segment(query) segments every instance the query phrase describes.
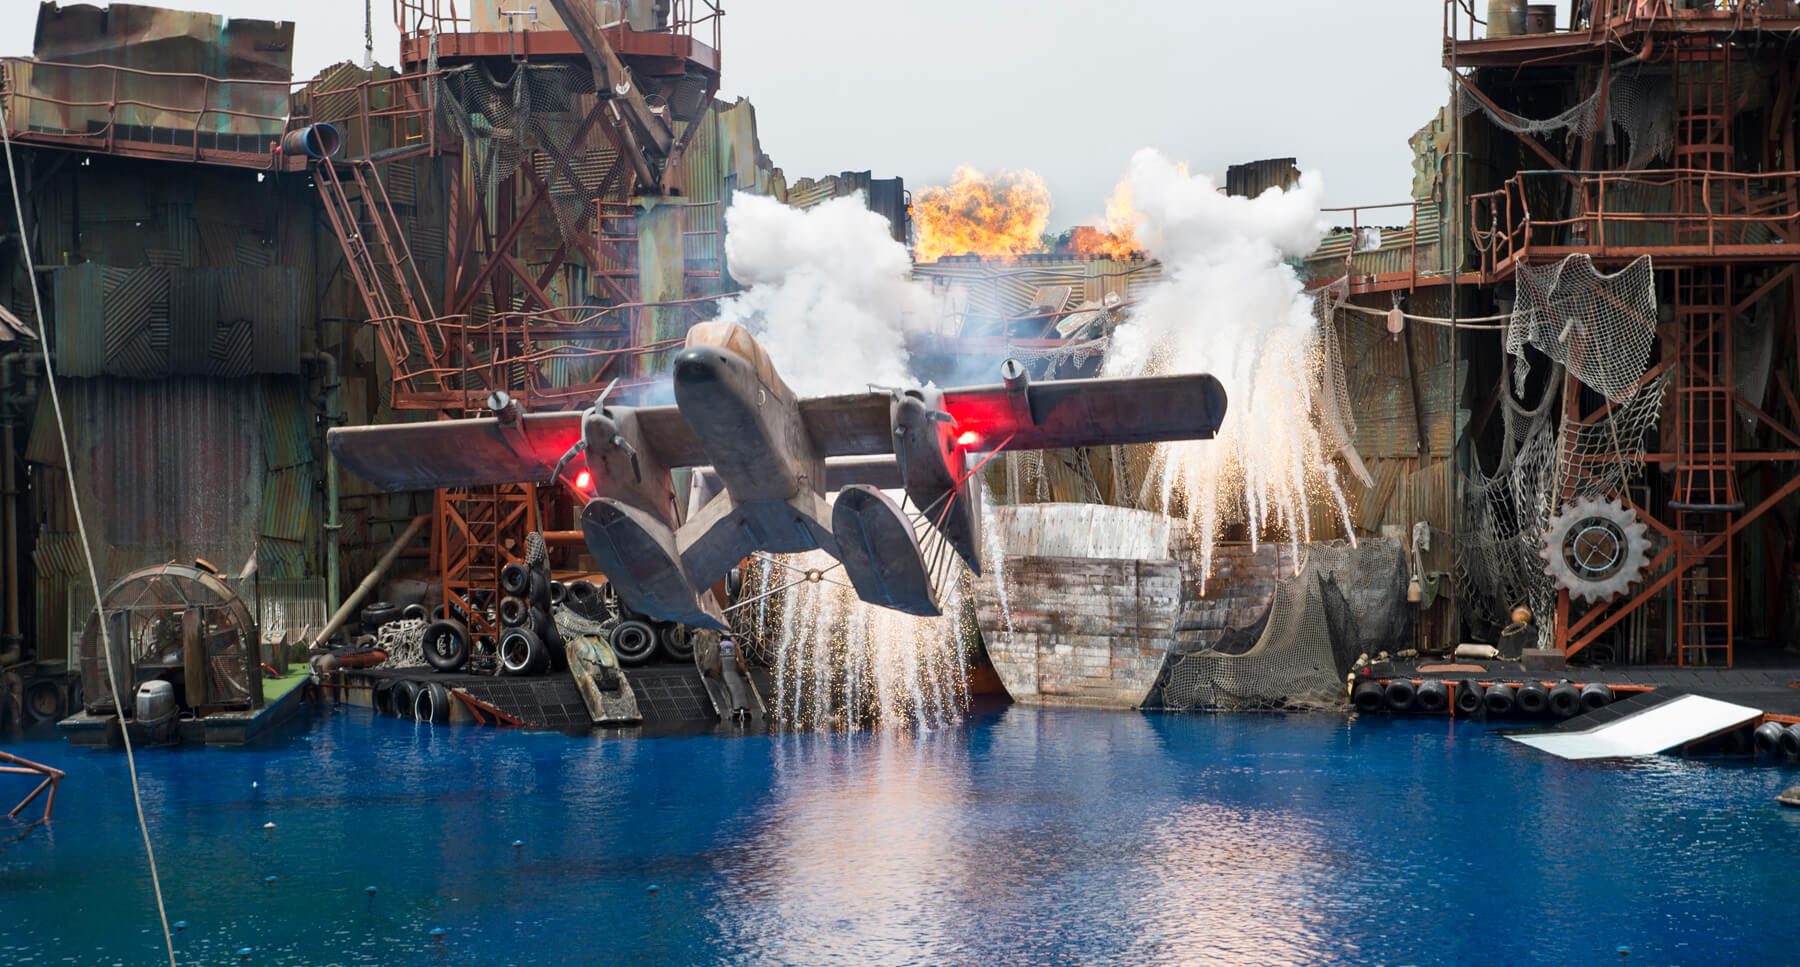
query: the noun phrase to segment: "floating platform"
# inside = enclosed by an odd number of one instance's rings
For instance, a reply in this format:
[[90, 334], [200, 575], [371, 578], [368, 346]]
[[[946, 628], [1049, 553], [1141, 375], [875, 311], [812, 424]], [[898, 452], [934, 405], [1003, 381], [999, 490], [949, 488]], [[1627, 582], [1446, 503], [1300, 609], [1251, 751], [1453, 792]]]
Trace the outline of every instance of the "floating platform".
[[[180, 742], [230, 746], [252, 744], [277, 726], [291, 719], [300, 709], [309, 676], [305, 666], [293, 666], [279, 679], [263, 679], [264, 704], [262, 708], [240, 712], [218, 712], [199, 718], [186, 717], [177, 720], [177, 735]], [[122, 745], [118, 716], [109, 714], [96, 715], [81, 711], [62, 720], [57, 725], [72, 745], [106, 748]]]

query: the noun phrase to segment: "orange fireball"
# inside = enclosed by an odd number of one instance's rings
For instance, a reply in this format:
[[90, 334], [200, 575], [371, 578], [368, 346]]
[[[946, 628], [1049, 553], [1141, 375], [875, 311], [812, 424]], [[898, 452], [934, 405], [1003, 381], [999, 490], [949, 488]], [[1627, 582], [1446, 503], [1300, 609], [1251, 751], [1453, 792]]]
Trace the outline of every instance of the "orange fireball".
[[964, 165], [956, 170], [949, 185], [925, 188], [914, 194], [911, 214], [916, 230], [915, 261], [928, 263], [946, 256], [969, 255], [1005, 260], [1044, 250], [1043, 235], [1048, 225], [1052, 196], [1041, 177], [1031, 171], [999, 171], [989, 175]]

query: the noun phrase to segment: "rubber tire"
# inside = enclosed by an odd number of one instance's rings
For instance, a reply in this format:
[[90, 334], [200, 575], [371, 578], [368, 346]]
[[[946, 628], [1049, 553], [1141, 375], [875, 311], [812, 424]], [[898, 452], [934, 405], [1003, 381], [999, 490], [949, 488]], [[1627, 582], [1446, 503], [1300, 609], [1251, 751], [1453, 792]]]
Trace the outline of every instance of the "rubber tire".
[[1502, 716], [1510, 714], [1515, 706], [1515, 699], [1514, 690], [1511, 686], [1501, 683], [1496, 683], [1486, 689], [1483, 696], [1483, 702], [1489, 714]]
[[422, 650], [426, 662], [438, 672], [457, 672], [466, 666], [470, 653], [470, 636], [466, 627], [459, 622], [441, 619], [427, 626], [422, 639]]
[[452, 696], [448, 689], [441, 684], [433, 682], [420, 687], [416, 693], [413, 714], [413, 718], [418, 721], [436, 724], [447, 723], [450, 719]]
[[1385, 707], [1384, 696], [1384, 690], [1380, 684], [1371, 680], [1365, 680], [1358, 683], [1352, 691], [1352, 701], [1356, 710], [1361, 713], [1372, 713], [1380, 711]]
[[400, 619], [402, 610], [399, 606], [386, 602], [377, 602], [364, 607], [360, 613], [360, 621], [365, 631], [373, 631], [385, 624]]
[[1779, 750], [1784, 757], [1790, 760], [1800, 758], [1800, 724], [1790, 724], [1783, 731], [1777, 744]]
[[1583, 711], [1593, 711], [1611, 703], [1615, 699], [1611, 688], [1601, 683], [1590, 683], [1582, 688], [1580, 694], [1580, 703]]
[[1767, 721], [1758, 726], [1753, 734], [1753, 745], [1756, 753], [1760, 755], [1772, 755], [1778, 751], [1783, 733], [1785, 729], [1781, 723], [1773, 721]]
[[611, 631], [608, 642], [622, 665], [629, 666], [641, 665], [650, 659], [657, 646], [657, 635], [650, 625], [640, 621], [620, 621]]
[[743, 587], [743, 571], [741, 567], [733, 567], [726, 573], [725, 584], [727, 603], [736, 603], [742, 593]]
[[1482, 690], [1476, 682], [1466, 680], [1457, 684], [1453, 700], [1456, 715], [1470, 716], [1480, 714], [1485, 708]]
[[1430, 713], [1442, 713], [1450, 704], [1450, 690], [1444, 681], [1433, 679], [1426, 679], [1418, 686], [1415, 697], [1415, 706], [1420, 711]]
[[564, 605], [583, 617], [591, 618], [595, 612], [604, 608], [599, 589], [592, 583], [585, 580], [577, 580], [566, 585]]
[[1384, 699], [1387, 705], [1395, 711], [1401, 712], [1410, 711], [1414, 704], [1417, 690], [1413, 683], [1406, 679], [1392, 679], [1384, 688]]
[[1581, 712], [1581, 704], [1579, 691], [1572, 683], [1562, 682], [1550, 687], [1547, 698], [1548, 711], [1555, 717], [1567, 719]]
[[567, 602], [568, 586], [562, 582], [553, 579], [549, 583], [549, 599], [552, 606], [563, 606]]
[[539, 571], [533, 571], [529, 579], [529, 592], [526, 596], [533, 607], [546, 608], [550, 607], [550, 578], [546, 573]]
[[391, 679], [382, 679], [377, 682], [372, 689], [371, 702], [372, 707], [376, 714], [390, 716], [395, 714], [393, 704], [393, 688], [396, 682]]
[[667, 624], [658, 629], [659, 644], [663, 652], [670, 658], [679, 662], [692, 662], [695, 649], [692, 630], [680, 624]]
[[531, 570], [524, 564], [519, 562], [510, 562], [503, 567], [500, 577], [500, 586], [507, 595], [524, 596], [529, 589]]
[[391, 707], [396, 717], [406, 720], [413, 718], [419, 686], [412, 681], [403, 679], [395, 682], [391, 692]]
[[507, 630], [501, 637], [499, 644], [499, 655], [502, 675], [521, 676], [541, 674], [547, 663], [547, 651], [541, 639], [530, 628], [515, 627]]
[[1534, 717], [1544, 715], [1548, 709], [1548, 690], [1540, 682], [1528, 682], [1521, 685], [1514, 696], [1517, 707], [1520, 714]]
[[415, 603], [405, 606], [402, 610], [400, 616], [401, 620], [410, 620], [425, 621], [429, 619], [429, 613], [422, 604]]
[[498, 614], [500, 622], [505, 628], [513, 628], [523, 626], [530, 617], [532, 609], [524, 598], [511, 595], [501, 598]]
[[67, 715], [66, 690], [61, 683], [51, 678], [40, 678], [25, 684], [22, 694], [22, 720], [29, 722], [59, 721]]

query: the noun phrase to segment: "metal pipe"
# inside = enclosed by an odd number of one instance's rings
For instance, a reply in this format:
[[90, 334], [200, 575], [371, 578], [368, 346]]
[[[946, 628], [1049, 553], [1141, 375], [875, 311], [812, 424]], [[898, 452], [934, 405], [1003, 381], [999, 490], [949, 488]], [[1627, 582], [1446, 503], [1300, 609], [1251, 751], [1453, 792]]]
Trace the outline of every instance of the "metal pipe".
[[19, 536], [17, 462], [15, 452], [15, 422], [25, 406], [36, 402], [36, 380], [24, 380], [29, 392], [20, 391], [21, 372], [42, 364], [42, 356], [36, 352], [13, 352], [0, 357], [0, 556], [0, 566], [4, 567], [3, 623], [0, 627], [0, 667], [16, 664], [22, 656], [23, 637], [20, 616], [20, 541]]
[[321, 631], [309, 645], [309, 651], [317, 651], [348, 619], [377, 585], [405, 549], [430, 520], [430, 515], [419, 515], [412, 520], [406, 529], [336, 611]]
[[[341, 523], [339, 517], [338, 463], [334, 453], [326, 446], [326, 519], [323, 526], [326, 536], [326, 602], [328, 611], [335, 611], [339, 603], [340, 581], [340, 539]], [[327, 429], [344, 424], [345, 417], [341, 410], [339, 371], [335, 357], [323, 351], [302, 354], [302, 360], [315, 363], [322, 368], [321, 387], [325, 394], [324, 406]]]

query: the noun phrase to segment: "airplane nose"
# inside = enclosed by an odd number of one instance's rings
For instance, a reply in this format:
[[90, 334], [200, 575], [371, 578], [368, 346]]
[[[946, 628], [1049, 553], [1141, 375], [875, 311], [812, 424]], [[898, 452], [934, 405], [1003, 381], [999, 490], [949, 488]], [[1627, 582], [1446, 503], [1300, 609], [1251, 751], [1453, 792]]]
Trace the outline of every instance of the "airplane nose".
[[690, 348], [682, 351], [674, 359], [674, 380], [678, 383], [693, 385], [718, 381], [724, 360], [718, 353], [703, 348]]

